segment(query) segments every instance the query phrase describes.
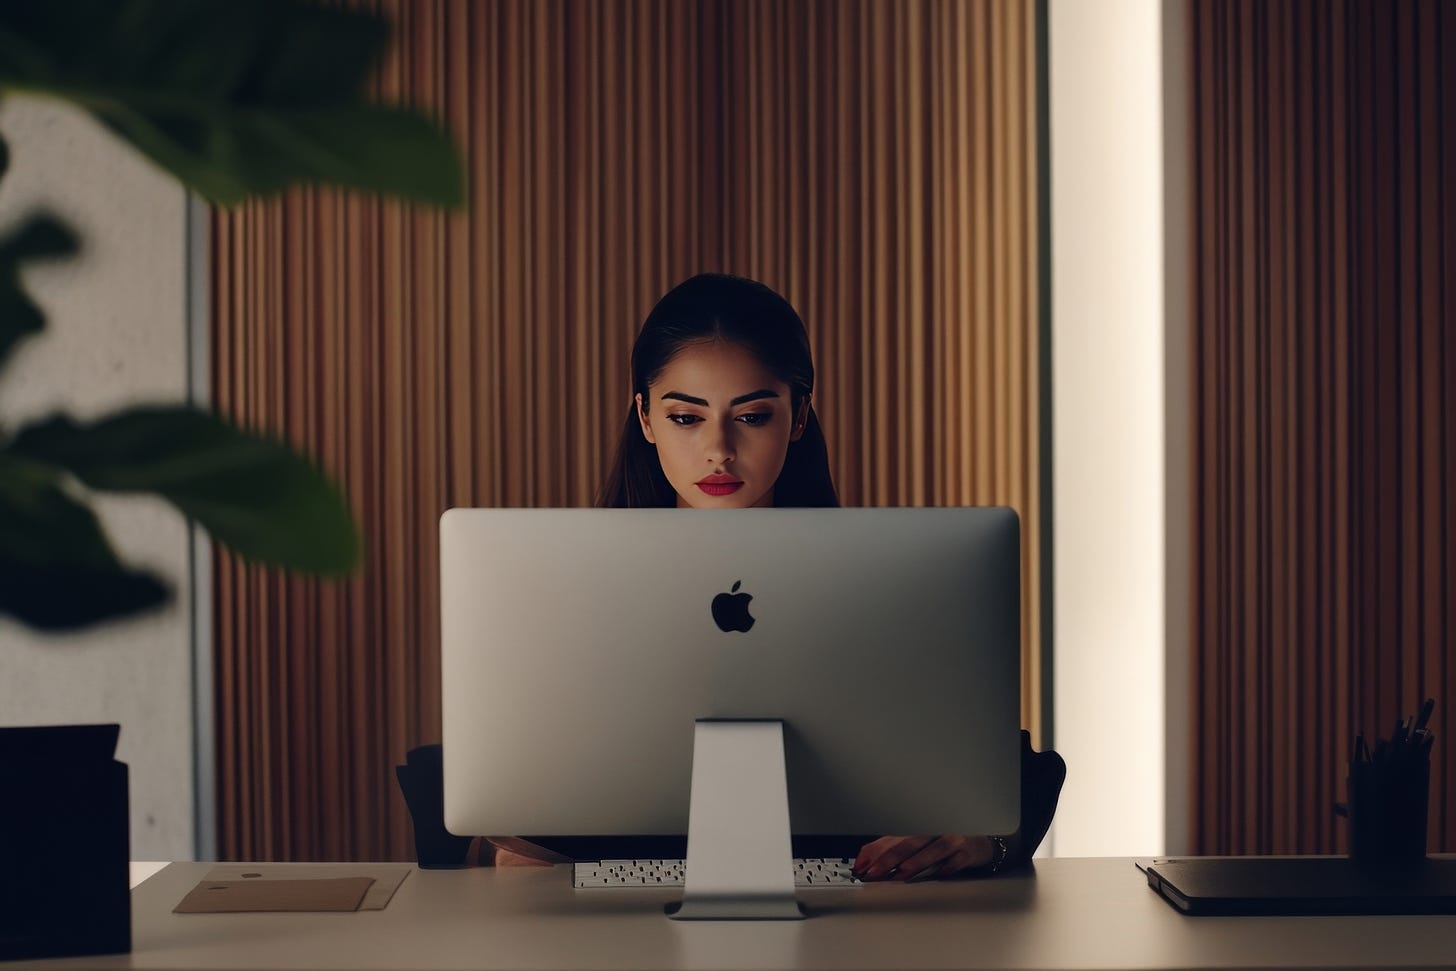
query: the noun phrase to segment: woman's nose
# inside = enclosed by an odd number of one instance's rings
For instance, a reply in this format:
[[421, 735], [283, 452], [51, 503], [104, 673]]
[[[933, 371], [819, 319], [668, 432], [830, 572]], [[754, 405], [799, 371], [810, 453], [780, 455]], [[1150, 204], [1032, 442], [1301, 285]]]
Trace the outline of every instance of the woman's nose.
[[731, 462], [735, 456], [735, 449], [732, 426], [714, 423], [713, 427], [714, 431], [707, 442], [708, 448], [708, 457], [711, 463], [722, 463]]

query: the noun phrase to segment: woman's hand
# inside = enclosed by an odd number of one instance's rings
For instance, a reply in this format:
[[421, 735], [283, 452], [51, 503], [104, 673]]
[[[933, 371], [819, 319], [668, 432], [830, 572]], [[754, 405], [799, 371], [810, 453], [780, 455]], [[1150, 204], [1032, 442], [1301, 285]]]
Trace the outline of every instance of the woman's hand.
[[571, 863], [571, 859], [539, 845], [517, 837], [486, 837], [485, 839], [494, 849], [494, 865], [499, 866], [550, 866], [562, 863]]
[[542, 867], [553, 866], [549, 862], [497, 847], [495, 854], [495, 865], [501, 867], [515, 867], [519, 866]]
[[944, 835], [940, 836], [887, 836], [878, 838], [861, 848], [852, 870], [861, 880], [911, 880], [949, 877], [967, 869], [989, 864], [994, 859], [995, 847], [991, 840], [984, 836]]

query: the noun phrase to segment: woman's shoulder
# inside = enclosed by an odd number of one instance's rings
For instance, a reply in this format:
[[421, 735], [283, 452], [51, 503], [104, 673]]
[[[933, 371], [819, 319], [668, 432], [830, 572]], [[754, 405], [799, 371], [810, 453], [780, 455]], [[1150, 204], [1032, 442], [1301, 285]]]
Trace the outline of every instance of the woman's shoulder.
[[1029, 769], [1047, 781], [1055, 780], [1058, 788], [1065, 779], [1066, 769], [1065, 762], [1061, 755], [1052, 749], [1048, 749], [1039, 752], [1032, 748], [1030, 732], [1022, 728], [1020, 732], [1020, 754], [1024, 773]]
[[1030, 733], [1023, 729], [1020, 734], [1022, 812], [1024, 824], [1029, 816], [1034, 819], [1044, 816], [1048, 826], [1066, 777], [1066, 764], [1061, 755], [1053, 750], [1036, 751], [1031, 747]]

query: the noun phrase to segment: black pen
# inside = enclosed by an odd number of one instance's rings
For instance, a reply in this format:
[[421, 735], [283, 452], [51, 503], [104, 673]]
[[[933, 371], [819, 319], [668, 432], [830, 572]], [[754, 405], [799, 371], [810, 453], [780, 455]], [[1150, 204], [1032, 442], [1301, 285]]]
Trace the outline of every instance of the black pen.
[[1402, 721], [1398, 720], [1390, 740], [1392, 748], [1399, 749], [1404, 742], [1406, 733], [1410, 720], [1408, 719]]
[[1423, 704], [1414, 726], [1415, 731], [1419, 732], [1425, 728], [1433, 710], [1435, 702], [1433, 698], [1428, 698]]

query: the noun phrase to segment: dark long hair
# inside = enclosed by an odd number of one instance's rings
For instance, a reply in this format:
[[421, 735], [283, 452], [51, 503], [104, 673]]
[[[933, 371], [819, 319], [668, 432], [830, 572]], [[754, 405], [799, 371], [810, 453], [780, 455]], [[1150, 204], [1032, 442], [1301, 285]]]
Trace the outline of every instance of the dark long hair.
[[[791, 390], [792, 415], [813, 391], [814, 371], [805, 324], [787, 300], [764, 284], [745, 278], [716, 273], [697, 275], [677, 285], [660, 299], [642, 325], [631, 354], [632, 392], [647, 400], [649, 386], [684, 346], [717, 338], [746, 348]], [[611, 469], [597, 497], [597, 507], [669, 507], [677, 505], [677, 495], [663, 472], [655, 448], [642, 434], [634, 403], [630, 403]], [[774, 505], [781, 507], [819, 507], [840, 505], [830, 474], [825, 437], [811, 405], [802, 435], [789, 443], [785, 464], [774, 486]]]

